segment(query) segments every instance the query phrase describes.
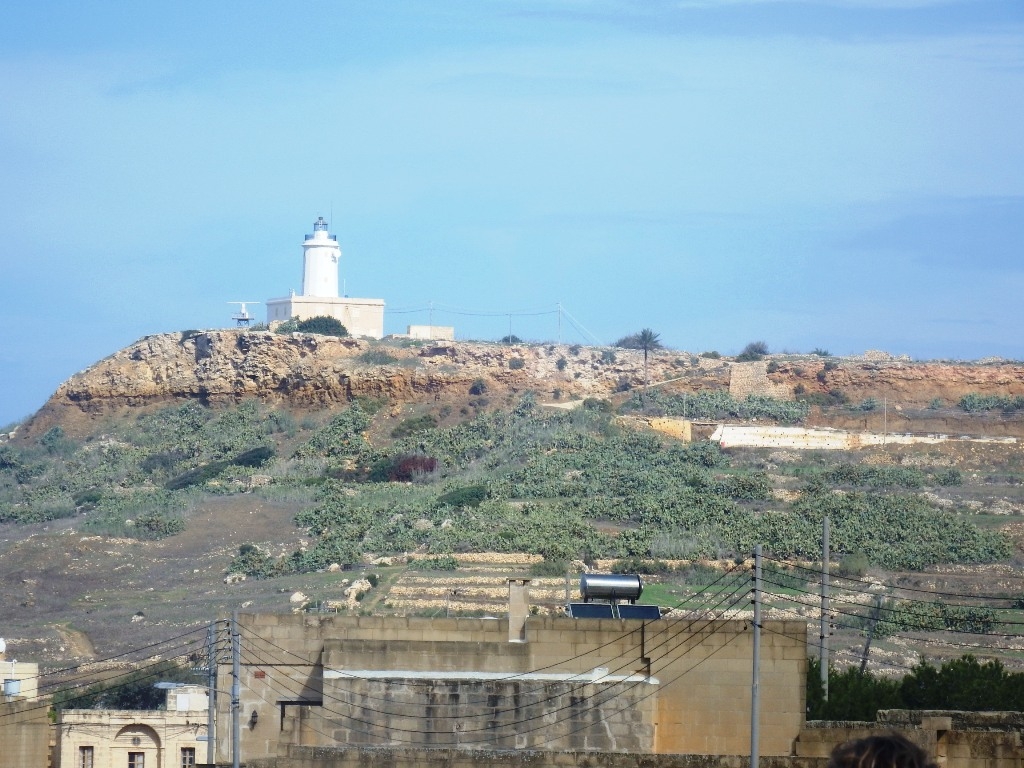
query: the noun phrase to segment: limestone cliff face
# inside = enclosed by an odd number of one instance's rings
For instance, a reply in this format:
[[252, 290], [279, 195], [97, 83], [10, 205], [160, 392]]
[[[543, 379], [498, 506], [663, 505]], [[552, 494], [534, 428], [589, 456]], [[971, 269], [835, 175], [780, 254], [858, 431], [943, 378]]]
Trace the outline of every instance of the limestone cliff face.
[[[360, 396], [385, 398], [394, 403], [446, 397], [468, 398], [472, 382], [480, 377], [488, 384], [489, 396], [508, 391], [534, 389], [542, 399], [601, 397], [644, 384], [643, 356], [640, 351], [550, 344], [512, 345], [466, 342], [438, 342], [406, 347], [309, 334], [279, 334], [243, 329], [148, 336], [66, 380], [19, 434], [28, 438], [58, 423], [71, 432], [89, 430], [88, 422], [96, 417], [194, 400], [214, 406], [233, 404], [249, 398], [299, 409], [331, 408]], [[650, 355], [648, 376], [651, 384], [677, 392], [730, 387], [730, 379], [740, 376], [752, 391], [734, 392], [738, 398], [752, 393], [791, 398], [795, 391], [826, 393], [840, 389], [854, 404], [870, 396], [889, 404], [888, 419], [896, 418], [901, 409], [921, 411], [936, 397], [951, 407], [966, 393], [1024, 395], [1024, 366], [1000, 362], [984, 364], [915, 363], [897, 359], [834, 358], [827, 363], [821, 357], [779, 357], [771, 367], [761, 362], [752, 376], [749, 367], [664, 349]], [[967, 429], [961, 414], [917, 413], [914, 420], [931, 419], [936, 423], [907, 425], [907, 429]], [[812, 422], [865, 427], [880, 414], [839, 413], [831, 410], [826, 415], [812, 414]], [[1011, 429], [1021, 431], [1017, 418]]]
[[361, 396], [382, 397], [398, 403], [454, 392], [466, 397], [474, 380], [482, 377], [493, 390], [537, 389], [550, 395], [558, 388], [562, 397], [606, 396], [624, 376], [634, 385], [642, 382], [641, 366], [632, 353], [622, 353], [623, 362], [603, 361], [598, 351], [562, 345], [503, 345], [461, 342], [443, 342], [409, 347], [372, 345], [362, 340], [298, 333], [287, 335], [242, 329], [148, 336], [75, 375], [63, 383], [20, 434], [38, 434], [56, 423], [74, 431], [75, 425], [89, 419], [130, 409], [167, 405], [193, 399], [212, 406], [233, 404], [249, 398], [296, 408], [327, 408]]

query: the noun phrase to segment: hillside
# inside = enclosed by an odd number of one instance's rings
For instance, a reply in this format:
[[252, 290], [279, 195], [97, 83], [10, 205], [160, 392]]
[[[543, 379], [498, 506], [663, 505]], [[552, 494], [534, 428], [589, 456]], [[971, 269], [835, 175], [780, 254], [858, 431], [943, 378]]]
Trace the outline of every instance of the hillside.
[[[897, 607], [921, 597], [913, 589], [964, 595], [1001, 595], [980, 636], [968, 639], [1014, 660], [1016, 643], [998, 630], [1024, 623], [1024, 454], [1020, 443], [953, 443], [828, 452], [719, 449], [699, 438], [715, 420], [813, 424], [1024, 437], [1024, 367], [1001, 362], [970, 364], [913, 363], [874, 355], [859, 358], [783, 355], [748, 364], [668, 350], [652, 353], [645, 392], [641, 351], [557, 345], [377, 342], [241, 330], [151, 336], [99, 362], [62, 385], [39, 413], [0, 446], [0, 579], [7, 599], [0, 610], [0, 632], [20, 659], [62, 664], [101, 659], [171, 637], [239, 607], [286, 610], [316, 607], [388, 613], [501, 612], [506, 577], [533, 575], [538, 611], [557, 611], [564, 602], [566, 568], [623, 566], [651, 570], [649, 597], [665, 606], [741, 610], [711, 603], [700, 586], [743, 559], [758, 541], [774, 559], [813, 565], [824, 513], [833, 521], [833, 547], [849, 576], [849, 625], [837, 631], [851, 649], [861, 646], [871, 595], [880, 591]], [[930, 620], [893, 622], [875, 650], [907, 664], [922, 647], [940, 656], [962, 652], [961, 632], [976, 626], [931, 598], [905, 614]], [[813, 579], [798, 570], [781, 572], [773, 610], [814, 619]], [[698, 438], [691, 444], [649, 429], [651, 417], [696, 417]], [[359, 598], [345, 591], [362, 573], [375, 575]], [[574, 409], [544, 408], [576, 401]]]

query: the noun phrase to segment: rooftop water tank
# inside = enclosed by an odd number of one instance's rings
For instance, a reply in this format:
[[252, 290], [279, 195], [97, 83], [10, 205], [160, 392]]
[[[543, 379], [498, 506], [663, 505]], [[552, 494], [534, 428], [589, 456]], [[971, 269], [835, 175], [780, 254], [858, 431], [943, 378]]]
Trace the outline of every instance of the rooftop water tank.
[[639, 575], [631, 574], [582, 574], [580, 580], [580, 593], [585, 603], [594, 600], [625, 600], [633, 603], [639, 598], [643, 590], [643, 586]]

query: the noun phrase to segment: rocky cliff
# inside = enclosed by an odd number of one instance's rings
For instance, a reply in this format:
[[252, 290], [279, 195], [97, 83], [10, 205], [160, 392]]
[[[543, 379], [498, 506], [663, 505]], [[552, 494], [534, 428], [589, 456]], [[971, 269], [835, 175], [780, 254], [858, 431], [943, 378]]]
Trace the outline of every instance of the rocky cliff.
[[[618, 350], [615, 355], [601, 354], [601, 350], [563, 345], [506, 345], [460, 342], [395, 345], [301, 333], [284, 335], [245, 329], [148, 336], [66, 380], [24, 429], [23, 435], [37, 434], [57, 423], [74, 432], [91, 419], [131, 409], [165, 405], [191, 399], [211, 405], [228, 405], [249, 398], [300, 409], [329, 407], [363, 396], [403, 402], [457, 393], [466, 397], [475, 379], [483, 379], [491, 392], [532, 388], [560, 398], [606, 396], [617, 387], [643, 383], [640, 352]], [[726, 386], [725, 370], [718, 362], [718, 386]], [[661, 368], [672, 367], [666, 363], [652, 368], [652, 379]]]
[[[132, 409], [168, 405], [190, 399], [217, 406], [252, 398], [297, 409], [328, 408], [360, 396], [385, 398], [394, 403], [455, 396], [467, 397], [474, 380], [483, 379], [490, 393], [534, 389], [545, 399], [603, 397], [644, 384], [642, 351], [547, 344], [498, 345], [493, 343], [451, 342], [392, 344], [299, 333], [286, 335], [243, 329], [148, 336], [68, 379], [21, 432], [28, 437], [58, 423], [71, 432], [86, 430], [91, 419]], [[652, 385], [676, 391], [728, 388], [732, 379], [744, 378], [743, 396], [759, 388], [776, 397], [841, 391], [851, 403], [871, 397], [888, 404], [888, 418], [900, 420], [908, 411], [924, 411], [937, 400], [951, 407], [966, 393], [1009, 396], [1024, 395], [1024, 366], [999, 361], [984, 363], [917, 363], [876, 354], [858, 358], [781, 357], [754, 376], [740, 364], [662, 349], [650, 355], [648, 377]], [[923, 423], [903, 425], [908, 429], [963, 429], [963, 414], [935, 412], [916, 416]], [[883, 414], [813, 414], [811, 421], [850, 427], [871, 427]], [[1015, 418], [1009, 433], [1019, 432]]]

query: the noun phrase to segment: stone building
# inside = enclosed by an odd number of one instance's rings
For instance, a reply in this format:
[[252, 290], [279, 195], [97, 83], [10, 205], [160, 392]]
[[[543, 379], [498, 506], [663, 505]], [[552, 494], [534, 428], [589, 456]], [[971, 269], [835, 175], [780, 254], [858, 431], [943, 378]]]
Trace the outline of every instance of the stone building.
[[305, 236], [303, 244], [303, 292], [298, 295], [293, 291], [289, 297], [270, 299], [266, 302], [268, 325], [296, 318], [304, 320], [317, 316], [334, 317], [345, 326], [350, 335], [378, 339], [383, 337], [384, 300], [380, 299], [354, 298], [339, 295], [339, 265], [341, 254], [336, 235], [328, 233], [328, 223], [320, 216], [313, 226], [313, 234]]
[[[503, 619], [365, 617], [309, 614], [246, 614], [238, 618], [241, 651], [240, 708], [243, 723], [240, 748], [244, 762], [283, 757], [295, 750], [332, 748], [409, 750], [434, 749], [483, 756], [527, 751], [551, 754], [566, 750], [590, 753], [737, 755], [749, 751], [752, 650], [751, 625], [741, 620], [629, 620], [526, 616], [526, 611]], [[805, 719], [806, 623], [765, 621], [761, 653], [762, 755], [789, 756]], [[218, 759], [231, 755], [227, 728], [218, 729]], [[231, 689], [231, 667], [220, 665], [218, 688]], [[228, 702], [218, 703], [218, 722], [230, 717]], [[513, 595], [510, 604], [526, 606]]]
[[133, 711], [69, 709], [61, 711], [57, 725], [56, 748], [57, 768], [189, 768], [206, 763], [208, 698], [206, 687], [181, 685], [167, 691], [166, 710]]
[[46, 768], [49, 749], [50, 727], [48, 716], [49, 700], [40, 700], [38, 694], [39, 669], [37, 664], [7, 660], [5, 640], [0, 639], [0, 678], [3, 682], [3, 687], [0, 691], [0, 768]]

